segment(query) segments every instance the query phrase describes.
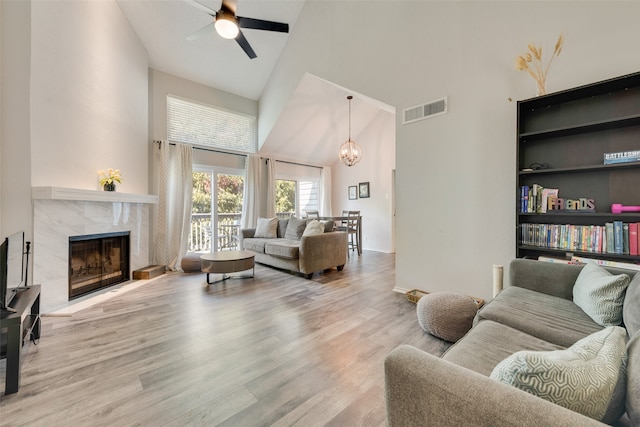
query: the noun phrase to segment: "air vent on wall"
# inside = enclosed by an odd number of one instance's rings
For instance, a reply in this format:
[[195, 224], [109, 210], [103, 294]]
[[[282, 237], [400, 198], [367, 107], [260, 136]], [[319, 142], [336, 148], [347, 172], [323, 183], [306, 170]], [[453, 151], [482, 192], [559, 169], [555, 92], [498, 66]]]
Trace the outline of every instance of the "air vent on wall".
[[403, 124], [408, 124], [428, 118], [447, 113], [447, 97], [445, 97], [434, 101], [403, 110]]

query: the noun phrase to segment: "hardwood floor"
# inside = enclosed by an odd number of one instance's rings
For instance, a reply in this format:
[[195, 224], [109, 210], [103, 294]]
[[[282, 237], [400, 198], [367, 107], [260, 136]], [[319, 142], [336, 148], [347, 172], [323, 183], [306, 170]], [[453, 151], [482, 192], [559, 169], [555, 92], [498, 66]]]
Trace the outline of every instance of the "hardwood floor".
[[[343, 272], [334, 270], [314, 275], [311, 280], [257, 264], [255, 279], [232, 280], [206, 287], [205, 274], [170, 274], [68, 317], [44, 317], [40, 343], [24, 348], [21, 388], [18, 393], [0, 397], [0, 425], [5, 426], [214, 426], [358, 426], [381, 426], [385, 424], [383, 362], [386, 355], [399, 344], [407, 343], [439, 356], [449, 344], [422, 332], [417, 322], [414, 304], [391, 290], [394, 284], [394, 255], [366, 251], [361, 257], [351, 256]], [[3, 391], [6, 361], [1, 361], [0, 370]]]

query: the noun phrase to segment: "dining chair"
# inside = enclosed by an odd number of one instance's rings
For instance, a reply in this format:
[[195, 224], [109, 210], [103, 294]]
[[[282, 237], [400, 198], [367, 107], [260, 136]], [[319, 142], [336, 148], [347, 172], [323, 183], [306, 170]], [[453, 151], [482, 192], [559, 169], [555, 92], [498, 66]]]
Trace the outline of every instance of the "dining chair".
[[348, 234], [347, 239], [347, 252], [350, 257], [350, 250], [355, 250], [358, 254], [360, 253], [359, 230], [359, 223], [360, 211], [342, 210], [342, 217], [345, 219], [342, 219], [340, 225], [335, 229], [338, 231], [344, 231]]
[[319, 219], [319, 212], [316, 210], [306, 210], [305, 213], [306, 213], [306, 217], [310, 219]]

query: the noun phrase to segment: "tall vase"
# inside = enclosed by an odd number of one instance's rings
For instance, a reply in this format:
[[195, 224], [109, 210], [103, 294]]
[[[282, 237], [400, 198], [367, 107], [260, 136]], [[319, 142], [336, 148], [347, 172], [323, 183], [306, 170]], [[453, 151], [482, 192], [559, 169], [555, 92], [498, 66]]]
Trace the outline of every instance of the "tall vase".
[[111, 183], [105, 183], [103, 187], [103, 190], [106, 191], [115, 191], [116, 189], [115, 181]]

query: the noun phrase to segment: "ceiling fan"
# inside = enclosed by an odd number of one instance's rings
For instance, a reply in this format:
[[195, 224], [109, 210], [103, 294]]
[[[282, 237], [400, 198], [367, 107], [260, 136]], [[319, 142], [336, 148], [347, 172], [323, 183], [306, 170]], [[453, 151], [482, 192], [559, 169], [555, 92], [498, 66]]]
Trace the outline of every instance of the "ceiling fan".
[[240, 29], [241, 28], [271, 31], [288, 33], [289, 29], [289, 25], [285, 23], [242, 17], [236, 15], [236, 0], [222, 0], [220, 9], [216, 11], [201, 3], [196, 0], [184, 0], [184, 1], [205, 12], [214, 18], [214, 21], [201, 29], [188, 36], [186, 40], [193, 40], [211, 32], [214, 28], [221, 37], [229, 39], [234, 39], [251, 59], [256, 58], [256, 54]]

